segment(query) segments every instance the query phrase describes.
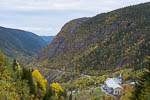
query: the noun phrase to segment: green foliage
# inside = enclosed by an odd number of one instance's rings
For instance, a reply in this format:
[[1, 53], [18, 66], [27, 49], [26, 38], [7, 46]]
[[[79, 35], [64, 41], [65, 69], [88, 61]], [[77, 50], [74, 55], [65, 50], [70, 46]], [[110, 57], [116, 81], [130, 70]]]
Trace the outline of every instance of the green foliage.
[[3, 66], [4, 60], [3, 54], [0, 50], [0, 67]]
[[69, 97], [69, 100], [72, 100], [72, 90]]
[[[40, 73], [37, 69], [33, 69], [35, 70], [32, 72], [33, 81], [35, 86], [40, 87], [41, 87], [42, 90], [46, 91], [46, 82], [47, 82]], [[39, 95], [40, 95], [40, 94], [39, 93]]]
[[54, 97], [54, 94], [52, 90], [52, 87], [48, 86], [47, 87], [47, 88], [45, 96], [44, 95], [43, 100], [50, 100], [53, 95]]
[[4, 63], [4, 56], [2, 52], [0, 50], [0, 78], [2, 76], [5, 69], [4, 65], [3, 67]]
[[[150, 47], [150, 33], [149, 35], [150, 29], [150, 22], [147, 20], [150, 20], [149, 13], [150, 15], [150, 8], [149, 3], [132, 6], [120, 9], [106, 13], [100, 14], [88, 19], [77, 19], [70, 22], [65, 25], [57, 37], [56, 35], [55, 41], [62, 41], [60, 42], [55, 42], [51, 43], [48, 47], [44, 48], [39, 55], [36, 63], [42, 66], [51, 66], [48, 68], [53, 68], [55, 65], [55, 69], [59, 69], [63, 70], [66, 69], [72, 72], [82, 73], [90, 75], [102, 75], [108, 72], [112, 72], [118, 70], [123, 67], [124, 68], [134, 68], [134, 70], [138, 70], [144, 68], [145, 64], [144, 60], [149, 53]], [[53, 50], [55, 46], [58, 50]], [[73, 30], [70, 32], [71, 28]], [[57, 47], [58, 43], [60, 45]]]
[[121, 96], [120, 100], [130, 100], [130, 99], [132, 95], [133, 90], [133, 86], [132, 86], [128, 84], [125, 84], [122, 86], [124, 90], [124, 94]]
[[35, 85], [33, 84], [33, 80], [32, 73], [31, 69], [23, 67], [22, 70], [22, 77], [21, 75], [22, 80], [28, 80], [28, 83], [30, 87], [30, 92], [31, 94], [35, 94]]
[[58, 83], [53, 83], [50, 85], [47, 84], [47, 90], [45, 96], [44, 95], [43, 100], [66, 100], [67, 98], [67, 92], [64, 88], [64, 91]]
[[130, 99], [135, 100], [147, 100], [145, 99], [149, 98], [150, 88], [150, 58], [149, 60], [145, 70], [141, 76], [139, 77], [137, 83], [135, 85], [133, 93], [133, 97]]
[[100, 91], [100, 88], [89, 88], [91, 89], [86, 89], [78, 92], [72, 93], [73, 98], [71, 99], [74, 100], [113, 100], [113, 96], [108, 95], [104, 94]]
[[[63, 99], [67, 97], [66, 96], [67, 92], [63, 90], [59, 84], [57, 83], [49, 85], [47, 82], [40, 73], [36, 68], [33, 72], [32, 72], [30, 68], [22, 67], [22, 69], [20, 65], [15, 59], [12, 65], [7, 58], [8, 57], [4, 57], [2, 53], [0, 51], [0, 60], [1, 64], [0, 69], [0, 100], [44, 100], [65, 100]], [[5, 68], [2, 73], [1, 67]]]
[[13, 66], [13, 70], [16, 71], [16, 69], [17, 63], [15, 62], [17, 62], [15, 58], [13, 61], [13, 65], [11, 66]]
[[40, 49], [47, 45], [47, 41], [46, 43], [41, 37], [34, 34], [33, 33], [21, 30], [13, 29], [8, 28], [0, 27], [0, 51], [1, 49], [3, 53], [7, 56], [11, 58], [17, 58], [21, 64], [24, 63], [26, 63], [31, 60], [31, 56], [32, 56], [37, 53]]
[[1, 73], [0, 84], [0, 100], [17, 100], [15, 99], [20, 100], [26, 100], [30, 98], [29, 88], [28, 84], [26, 80], [20, 80], [22, 79], [18, 78], [18, 74], [14, 72], [12, 67], [11, 64], [8, 63], [10, 62], [6, 62], [7, 61], [9, 60], [5, 59], [7, 60], [4, 59], [5, 64], [4, 62], [4, 64], [6, 69], [5, 69], [4, 73]]

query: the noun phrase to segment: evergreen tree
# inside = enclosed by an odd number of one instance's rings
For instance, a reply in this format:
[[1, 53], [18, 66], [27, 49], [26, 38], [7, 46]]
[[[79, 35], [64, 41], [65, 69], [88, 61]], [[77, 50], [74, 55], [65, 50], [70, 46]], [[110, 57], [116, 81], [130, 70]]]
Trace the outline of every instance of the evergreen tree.
[[71, 93], [69, 97], [69, 100], [72, 100], [72, 90]]
[[53, 95], [52, 87], [48, 86], [47, 85], [48, 90], [47, 88], [46, 93], [44, 97], [43, 96], [43, 100], [50, 100], [50, 99]]
[[4, 57], [2, 52], [0, 50], [0, 73], [2, 73], [2, 75], [5, 69], [5, 67], [3, 67], [4, 63]]
[[13, 61], [13, 65], [12, 66], [14, 71], [16, 71], [17, 62], [15, 58]]
[[64, 99], [68, 98], [67, 97], [67, 90], [65, 88], [63, 92]]
[[150, 88], [150, 59], [149, 61], [144, 72], [143, 71], [143, 75], [140, 77], [139, 78], [136, 84], [135, 85], [133, 95], [131, 99], [132, 100], [146, 100], [146, 98], [149, 98]]
[[28, 73], [28, 80], [30, 88], [30, 92], [31, 94], [35, 94], [35, 86], [33, 82], [32, 72], [29, 68], [27, 75]]
[[35, 85], [33, 84], [33, 80], [32, 73], [31, 69], [30, 69], [23, 67], [22, 70], [22, 80], [25, 80], [23, 79], [28, 80], [28, 83], [30, 87], [30, 92], [31, 94], [35, 94], [36, 93], [35, 90]]
[[147, 100], [150, 100], [150, 91], [147, 96]]
[[77, 100], [77, 97], [75, 97], [75, 100]]
[[6, 56], [4, 56], [4, 64], [2, 65], [6, 66], [10, 66], [9, 58]]
[[26, 74], [27, 76], [26, 72], [27, 74], [25, 67], [23, 65], [22, 70], [22, 79], [26, 79]]
[[4, 61], [4, 57], [2, 52], [0, 50], [0, 67], [3, 65]]

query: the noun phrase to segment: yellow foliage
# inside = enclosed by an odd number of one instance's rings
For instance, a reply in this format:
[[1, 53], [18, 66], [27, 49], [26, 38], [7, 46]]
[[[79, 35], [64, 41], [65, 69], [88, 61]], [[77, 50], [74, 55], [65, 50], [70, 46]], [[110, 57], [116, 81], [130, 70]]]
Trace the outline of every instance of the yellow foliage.
[[133, 86], [128, 84], [124, 84], [126, 85], [123, 85], [124, 90], [124, 94], [125, 95], [121, 96], [120, 100], [130, 100], [130, 98], [132, 95]]
[[20, 72], [21, 70], [20, 64], [16, 61], [18, 71]]
[[51, 86], [52, 87], [54, 88], [56, 92], [58, 92], [63, 91], [63, 90], [60, 85], [60, 84], [56, 82], [57, 83], [52, 83]]
[[46, 91], [46, 82], [47, 82], [36, 68], [32, 73], [33, 81], [36, 87], [38, 83], [39, 83], [44, 91]]

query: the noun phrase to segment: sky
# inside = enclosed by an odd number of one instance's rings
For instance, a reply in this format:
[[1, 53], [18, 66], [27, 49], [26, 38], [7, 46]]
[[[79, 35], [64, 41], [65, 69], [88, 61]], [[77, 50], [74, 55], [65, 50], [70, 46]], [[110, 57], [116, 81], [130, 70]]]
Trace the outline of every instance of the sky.
[[64, 24], [73, 19], [84, 17], [91, 17], [101, 13], [107, 12], [120, 8], [132, 5], [148, 2], [150, 2], [150, 0], [0, 0], [0, 26], [11, 28], [21, 29], [24, 30], [29, 31], [41, 36], [53, 36], [57, 34], [61, 29]]

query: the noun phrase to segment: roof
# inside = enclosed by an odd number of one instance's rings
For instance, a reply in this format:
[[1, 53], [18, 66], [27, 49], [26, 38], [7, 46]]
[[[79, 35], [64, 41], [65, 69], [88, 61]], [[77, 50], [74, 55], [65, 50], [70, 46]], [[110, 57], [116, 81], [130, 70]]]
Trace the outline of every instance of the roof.
[[106, 85], [111, 88], [115, 89], [118, 88], [122, 88], [118, 83], [117, 84], [113, 78], [107, 78], [105, 81]]
[[118, 84], [122, 83], [121, 82], [118, 78], [113, 78], [114, 81]]

